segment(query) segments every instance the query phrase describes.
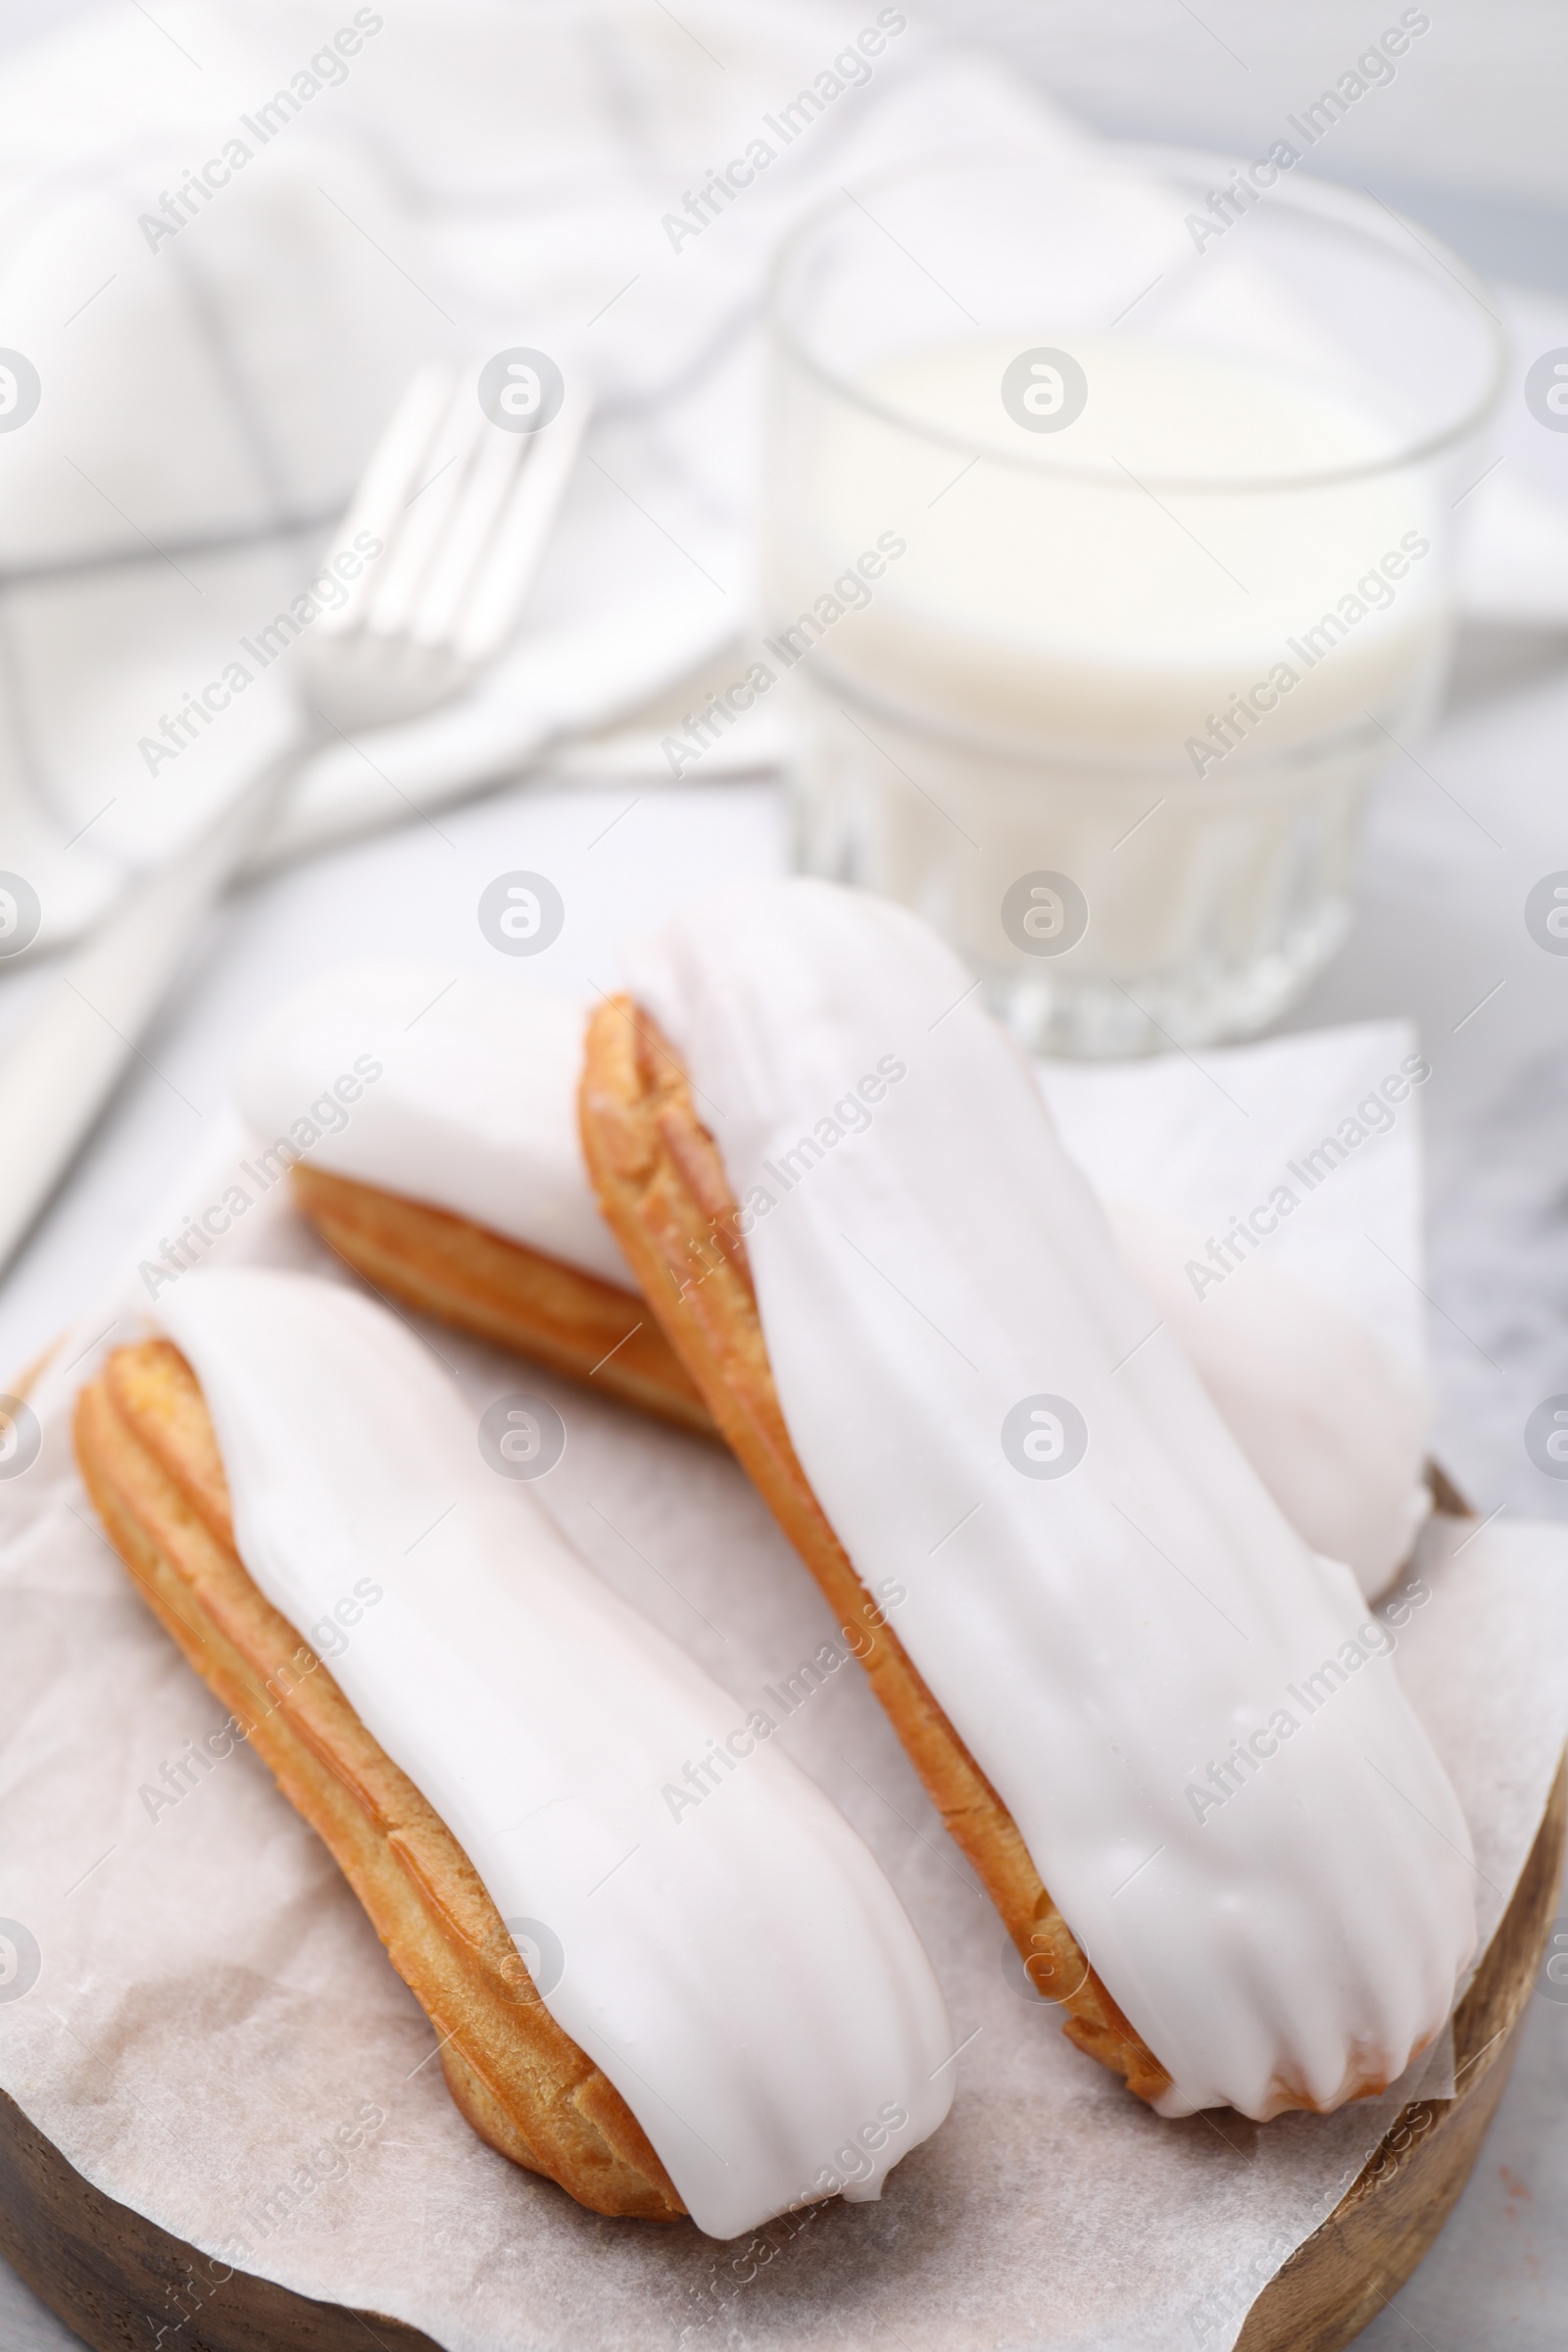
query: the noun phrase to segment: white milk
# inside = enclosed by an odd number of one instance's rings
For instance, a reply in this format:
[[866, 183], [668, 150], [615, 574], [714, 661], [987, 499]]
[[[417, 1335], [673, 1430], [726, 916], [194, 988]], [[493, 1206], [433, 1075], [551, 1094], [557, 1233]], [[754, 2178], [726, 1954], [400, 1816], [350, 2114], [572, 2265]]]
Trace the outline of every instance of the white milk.
[[[918, 907], [1006, 995], [1038, 1041], [1101, 1051], [1158, 1041], [1114, 986], [1123, 982], [1179, 1036], [1266, 1020], [1343, 929], [1358, 790], [1433, 698], [1452, 627], [1449, 570], [1430, 483], [1419, 467], [1389, 468], [1405, 429], [1304, 374], [1173, 347], [1088, 336], [1066, 341], [1088, 383], [1083, 411], [1059, 431], [1031, 430], [1004, 407], [1001, 383], [1022, 341], [978, 338], [911, 351], [866, 374], [862, 409], [804, 382], [792, 387], [791, 501], [773, 518], [767, 661], [808, 683], [803, 862], [852, 877]], [[1069, 875], [1088, 904], [1088, 929], [1058, 956], [1028, 951], [1000, 915], [1009, 885], [1041, 868]], [[1099, 1011], [1062, 1030], [1061, 1002], [1087, 991]], [[1043, 1029], [1027, 1006], [1052, 1004]]]

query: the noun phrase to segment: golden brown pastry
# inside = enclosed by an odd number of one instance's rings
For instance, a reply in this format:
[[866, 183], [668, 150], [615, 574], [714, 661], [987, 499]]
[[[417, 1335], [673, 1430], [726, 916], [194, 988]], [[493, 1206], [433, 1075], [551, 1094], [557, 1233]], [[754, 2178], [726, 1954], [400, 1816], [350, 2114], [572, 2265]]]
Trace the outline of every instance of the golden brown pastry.
[[327, 1670], [259, 1590], [235, 1552], [227, 1482], [203, 1395], [185, 1359], [169, 1341], [120, 1348], [77, 1401], [74, 1442], [83, 1476], [110, 1536], [153, 1611], [269, 1765], [283, 1792], [322, 1838], [368, 1912], [391, 1958], [441, 2036], [441, 2061], [454, 2100], [482, 2138], [516, 2163], [553, 2180], [598, 2214], [669, 2221], [685, 2211], [668, 2175], [619, 2092], [552, 2018], [479, 1877], [441, 1819], [368, 1733]]
[[584, 1271], [543, 1254], [457, 1214], [301, 1162], [291, 1170], [295, 1195], [305, 1215], [339, 1256], [380, 1291], [489, 1342], [514, 1349], [572, 1379], [590, 1382], [635, 1405], [709, 1438], [717, 1432], [690, 1377], [640, 1298]]
[[624, 996], [607, 1001], [590, 1019], [580, 1100], [581, 1142], [600, 1204], [652, 1307], [717, 1424], [844, 1623], [866, 1629], [861, 1662], [935, 1805], [991, 1894], [1037, 1988], [1061, 2002], [1068, 2036], [1150, 2101], [1163, 2094], [1171, 2080], [1110, 1998], [1046, 1889], [1012, 1820], [943, 1713], [849, 1560], [806, 1479], [788, 1436], [771, 1373], [733, 1199], [717, 1149], [698, 1117], [681, 1061], [649, 1016]]

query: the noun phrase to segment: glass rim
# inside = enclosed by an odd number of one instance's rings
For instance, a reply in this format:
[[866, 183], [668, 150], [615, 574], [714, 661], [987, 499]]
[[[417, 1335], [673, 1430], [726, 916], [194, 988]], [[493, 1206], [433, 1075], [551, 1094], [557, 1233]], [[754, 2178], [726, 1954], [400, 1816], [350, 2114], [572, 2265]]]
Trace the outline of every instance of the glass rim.
[[[799, 367], [849, 405], [906, 434], [1040, 478], [1110, 488], [1217, 496], [1298, 492], [1390, 475], [1431, 462], [1477, 432], [1496, 409], [1506, 384], [1512, 346], [1507, 328], [1487, 302], [1485, 284], [1456, 254], [1390, 206], [1299, 170], [1265, 192], [1289, 209], [1367, 236], [1419, 278], [1438, 284], [1429, 264], [1436, 263], [1481, 315], [1492, 363], [1482, 390], [1458, 418], [1389, 453], [1361, 463], [1282, 474], [1220, 478], [1151, 473], [1051, 463], [1046, 457], [1013, 453], [898, 407], [817, 358], [787, 315], [786, 282], [798, 259], [821, 226], [862, 196], [894, 184], [959, 167], [994, 170], [1006, 163], [1050, 163], [1030, 148], [989, 150], [961, 147], [896, 164], [825, 198], [798, 220], [776, 252], [768, 276], [766, 308], [769, 329]], [[1111, 140], [1095, 143], [1078, 167], [1110, 177], [1150, 177], [1157, 173], [1223, 177], [1256, 160], [1209, 150]], [[1377, 217], [1382, 214], [1419, 246], [1424, 263], [1402, 254]]]

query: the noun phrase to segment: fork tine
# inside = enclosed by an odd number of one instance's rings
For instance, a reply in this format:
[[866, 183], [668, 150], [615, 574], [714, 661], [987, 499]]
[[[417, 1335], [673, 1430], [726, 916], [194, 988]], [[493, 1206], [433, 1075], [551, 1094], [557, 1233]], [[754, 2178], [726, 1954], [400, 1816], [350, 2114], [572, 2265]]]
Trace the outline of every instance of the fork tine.
[[371, 636], [389, 638], [405, 635], [430, 565], [435, 560], [477, 451], [480, 430], [487, 422], [476, 404], [469, 404], [464, 379], [449, 379], [449, 396], [423, 457], [423, 479], [406, 487], [365, 620]]
[[531, 456], [514, 479], [512, 492], [476, 571], [457, 623], [453, 648], [459, 661], [471, 665], [486, 660], [514, 627], [542, 554], [585, 430], [591, 404], [585, 386], [568, 383], [562, 409], [548, 426], [529, 438]]
[[[359, 533], [367, 532], [382, 541], [383, 561], [395, 543], [404, 503], [450, 399], [452, 376], [449, 368], [431, 364], [413, 377], [380, 438], [333, 544], [348, 548]], [[317, 635], [343, 636], [362, 628], [378, 581], [378, 573], [368, 565], [349, 588], [346, 603], [319, 616]]]
[[416, 643], [427, 645], [450, 639], [460, 611], [514, 494], [514, 478], [529, 466], [535, 452], [535, 437], [514, 434], [488, 422], [459, 492], [448, 528], [424, 577], [408, 621], [409, 634]]
[[310, 706], [344, 726], [384, 726], [437, 706], [465, 688], [514, 629], [570, 474], [591, 408], [589, 389], [581, 379], [566, 388], [560, 413], [536, 434], [515, 435], [494, 425], [475, 397], [474, 370], [436, 368], [416, 378], [376, 452], [343, 532], [371, 528], [382, 539], [383, 555], [350, 590], [350, 599], [313, 631], [304, 656]]

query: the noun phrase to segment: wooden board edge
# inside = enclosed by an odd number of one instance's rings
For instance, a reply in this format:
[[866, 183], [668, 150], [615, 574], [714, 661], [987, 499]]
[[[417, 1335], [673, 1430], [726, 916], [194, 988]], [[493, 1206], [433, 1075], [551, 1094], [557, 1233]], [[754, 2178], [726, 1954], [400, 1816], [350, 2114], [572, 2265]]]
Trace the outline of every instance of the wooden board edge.
[[1466, 2183], [1507, 2082], [1519, 2034], [1552, 1923], [1561, 1885], [1568, 1815], [1568, 1757], [1566, 1753], [1557, 1769], [1544, 1817], [1504, 1916], [1454, 2017], [1456, 2094], [1450, 2099], [1416, 2100], [1402, 2110], [1338, 2207], [1288, 2260], [1252, 2304], [1235, 2352], [1339, 2352], [1381, 2311], [1433, 2245]]
[[388, 2352], [443, 2352], [433, 2338], [398, 2320], [308, 2298], [256, 2275], [217, 2262], [90, 2183], [7, 2094], [0, 2090], [0, 2251], [33, 2292], [96, 2352], [127, 2352], [130, 2346], [197, 2352], [364, 2352], [377, 2342]]

